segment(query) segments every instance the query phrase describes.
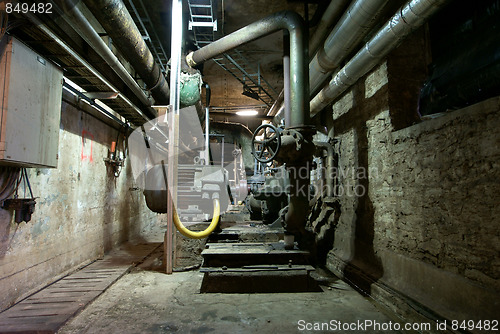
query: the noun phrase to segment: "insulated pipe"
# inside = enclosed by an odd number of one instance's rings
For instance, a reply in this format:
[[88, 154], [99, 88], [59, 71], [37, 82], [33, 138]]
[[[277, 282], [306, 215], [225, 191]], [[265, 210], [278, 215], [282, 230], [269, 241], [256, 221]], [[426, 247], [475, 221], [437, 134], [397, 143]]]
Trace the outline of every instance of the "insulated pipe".
[[[65, 15], [62, 16], [67, 23], [87, 42], [123, 81], [139, 99], [143, 104], [149, 107], [151, 106], [151, 102], [137, 83], [112, 52], [88, 21], [80, 10], [72, 4], [71, 0], [64, 0], [64, 4], [63, 8], [66, 8]], [[151, 108], [154, 112], [153, 116], [156, 116], [156, 112]]]
[[328, 32], [328, 28], [333, 25], [333, 22], [338, 19], [344, 9], [350, 0], [334, 0], [336, 1], [331, 1], [327, 8], [323, 14], [317, 27], [309, 42], [309, 55], [312, 59], [318, 49], [327, 36]]
[[217, 226], [219, 221], [220, 213], [220, 204], [218, 199], [214, 199], [213, 202], [214, 209], [213, 210], [213, 215], [212, 220], [209, 226], [203, 231], [197, 231], [195, 232], [188, 229], [182, 224], [174, 207], [173, 214], [173, 220], [174, 224], [179, 232], [183, 235], [189, 238], [194, 239], [201, 239], [209, 236]]
[[375, 25], [384, 7], [388, 0], [355, 0], [348, 8], [325, 41], [323, 47], [320, 47], [318, 52], [309, 65], [310, 91], [314, 94], [331, 74], [332, 71], [340, 66], [343, 59], [356, 48], [365, 36]]
[[194, 66], [239, 46], [283, 29], [287, 29], [290, 34], [290, 67], [291, 111], [291, 115], [290, 119], [287, 123], [290, 128], [301, 128], [310, 123], [309, 106], [307, 102], [309, 99], [309, 84], [308, 73], [306, 70], [308, 55], [304, 35], [304, 22], [301, 16], [294, 12], [290, 11], [282, 11], [267, 17], [240, 29], [196, 51], [190, 53], [186, 58], [188, 65]]
[[[340, 11], [347, 5], [350, 0], [337, 0], [331, 2], [329, 6], [326, 10], [316, 30], [309, 43], [309, 48], [310, 56], [311, 58], [319, 47], [322, 52], [324, 52], [323, 45], [325, 38], [328, 34], [328, 29], [340, 15]], [[313, 69], [322, 67], [318, 64], [313, 66], [313, 60], [316, 59], [316, 64], [318, 61], [316, 54], [316, 58], [313, 58], [309, 64], [310, 93], [314, 93], [327, 78], [327, 76], [319, 79], [315, 77], [322, 73]], [[334, 42], [332, 33], [333, 35], [342, 26], [344, 27], [340, 30], [347, 31], [351, 30], [350, 34], [353, 34], [355, 29], [356, 25], [349, 21], [349, 15], [344, 14], [341, 20], [336, 24], [335, 29], [330, 32], [329, 41], [330, 41], [326, 47], [332, 52], [330, 45]], [[275, 117], [274, 123], [278, 125], [283, 117], [282, 113], [283, 107], [283, 100], [277, 100], [275, 101], [268, 114]], [[357, 44], [364, 37], [364, 33], [358, 32], [356, 35], [351, 35], [349, 38], [357, 40]], [[337, 50], [332, 50], [335, 52], [341, 52], [345, 46], [340, 43], [336, 43]], [[357, 9], [362, 8], [361, 1], [357, 1]], [[355, 3], [352, 3], [349, 9], [351, 9], [351, 15], [355, 14], [352, 10]], [[346, 51], [352, 51], [353, 47]], [[342, 60], [346, 55], [345, 51]]]
[[155, 104], [169, 104], [169, 86], [159, 66], [155, 61], [151, 52], [143, 39], [141, 34], [125, 6], [121, 0], [86, 0], [85, 3], [112, 39], [114, 43], [145, 83], [155, 99]]
[[[107, 87], [113, 92], [118, 93], [118, 96], [124, 101], [142, 117], [146, 122], [151, 119], [147, 116], [125, 96], [121, 93], [105, 78], [90, 64], [77, 53], [70, 47], [42, 22], [34, 15], [30, 13], [26, 13], [25, 16], [33, 23], [44, 33], [48, 36], [57, 44], [64, 50], [69, 54], [78, 62], [88, 70], [95, 76]], [[149, 107], [149, 108], [153, 113], [155, 112], [153, 108]]]
[[313, 117], [326, 106], [346, 90], [360, 78], [367, 73], [386, 56], [399, 45], [400, 42], [413, 31], [421, 26], [435, 13], [451, 0], [412, 0], [397, 11], [397, 12], [377, 33], [334, 77], [327, 86], [320, 91], [311, 101], [311, 112]]

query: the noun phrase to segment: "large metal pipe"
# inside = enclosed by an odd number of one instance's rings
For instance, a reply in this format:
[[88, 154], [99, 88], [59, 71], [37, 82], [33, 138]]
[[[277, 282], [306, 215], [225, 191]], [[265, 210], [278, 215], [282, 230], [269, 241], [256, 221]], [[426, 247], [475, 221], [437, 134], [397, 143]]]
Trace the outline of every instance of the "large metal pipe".
[[355, 0], [349, 7], [340, 19], [325, 41], [323, 47], [321, 47], [309, 65], [310, 91], [314, 94], [332, 73], [332, 71], [340, 66], [343, 59], [356, 48], [365, 36], [375, 25], [379, 18], [382, 11], [388, 0]]
[[318, 49], [322, 44], [326, 38], [328, 33], [329, 29], [333, 24], [340, 16], [349, 2], [351, 0], [334, 0], [336, 1], [331, 1], [327, 8], [323, 14], [314, 33], [311, 37], [309, 43], [309, 54], [311, 58], [315, 55]]
[[290, 126], [286, 122], [291, 118], [290, 99], [290, 42], [288, 33], [284, 33], [283, 42], [284, 40], [283, 49], [283, 70], [284, 80], [283, 82], [284, 86], [283, 90], [284, 94], [284, 105], [285, 123], [285, 127]]
[[[353, 15], [359, 15], [358, 11], [364, 10], [368, 6], [370, 12], [361, 15], [365, 18], [378, 9], [376, 8], [363, 3], [374, 0], [362, 0], [354, 1], [338, 21], [330, 34], [328, 28], [332, 26], [350, 0], [338, 0], [330, 3], [321, 20], [309, 43], [309, 47], [310, 57], [313, 58], [309, 64], [310, 93], [314, 93], [328, 77], [325, 73], [331, 74], [332, 69], [322, 68], [325, 64], [319, 62], [319, 52], [315, 55], [316, 51], [320, 49], [322, 56], [325, 52], [325, 47], [329, 53], [336, 52], [337, 56], [333, 55], [335, 58], [342, 60], [364, 37], [368, 30], [362, 27], [365, 25], [373, 26], [374, 22], [371, 18], [365, 22], [358, 23], [359, 20], [354, 21], [350, 20]], [[283, 117], [283, 100], [276, 100], [270, 110], [269, 115], [276, 115], [275, 120], [272, 122], [278, 125]], [[339, 31], [350, 34], [348, 36], [351, 45], [340, 43], [335, 41], [334, 36], [346, 37], [336, 33]], [[328, 34], [328, 41], [325, 40]]]
[[168, 104], [170, 95], [169, 86], [164, 75], [155, 60], [151, 52], [143, 39], [141, 34], [125, 6], [121, 0], [85, 0], [85, 3], [112, 39], [116, 46], [130, 63], [144, 82], [153, 95], [156, 104]]
[[252, 41], [283, 29], [287, 29], [290, 34], [290, 66], [291, 114], [290, 119], [287, 123], [290, 128], [301, 128], [310, 123], [309, 106], [307, 102], [309, 99], [309, 84], [308, 73], [306, 70], [308, 55], [304, 35], [304, 23], [302, 17], [296, 13], [291, 11], [282, 11], [267, 17], [238, 30], [196, 51], [190, 53], [186, 58], [188, 65], [194, 66], [241, 45]]
[[327, 86], [320, 91], [312, 100], [310, 105], [312, 116], [316, 115], [321, 110], [346, 90], [360, 78], [367, 73], [386, 56], [399, 45], [400, 42], [413, 31], [423, 25], [429, 18], [451, 0], [412, 0], [397, 11], [397, 12], [357, 54], [337, 73]]
[[[69, 0], [63, 0], [63, 8], [66, 8], [65, 15], [62, 16], [67, 23], [87, 42], [123, 81], [146, 107], [151, 107], [151, 102], [137, 83], [112, 52], [88, 21], [81, 11]], [[149, 108], [153, 116], [156, 116], [156, 112], [153, 108]]]
[[[113, 92], [118, 93], [118, 97], [122, 99], [125, 102], [133, 109], [138, 113], [138, 115], [146, 121], [151, 119], [147, 116], [135, 105], [105, 78], [90, 64], [69, 46], [33, 14], [28, 13], [24, 15], [33, 23], [36, 24], [39, 29], [48, 36], [66, 52], [79, 63], [92, 73], [96, 77], [109, 89]], [[153, 113], [155, 111], [150, 107], [149, 107]]]

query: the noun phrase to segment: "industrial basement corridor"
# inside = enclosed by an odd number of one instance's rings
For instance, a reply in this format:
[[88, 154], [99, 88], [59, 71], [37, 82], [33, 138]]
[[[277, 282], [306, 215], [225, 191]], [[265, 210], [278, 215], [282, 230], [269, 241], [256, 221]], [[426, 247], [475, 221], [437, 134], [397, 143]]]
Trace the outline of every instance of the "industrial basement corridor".
[[500, 0], [0, 0], [0, 333], [376, 333], [499, 333], [500, 323]]

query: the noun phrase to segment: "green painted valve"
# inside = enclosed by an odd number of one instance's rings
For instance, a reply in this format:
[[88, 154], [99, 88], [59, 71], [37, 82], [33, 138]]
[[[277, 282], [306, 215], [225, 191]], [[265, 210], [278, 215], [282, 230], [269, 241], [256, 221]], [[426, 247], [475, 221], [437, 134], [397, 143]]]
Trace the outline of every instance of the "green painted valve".
[[187, 107], [193, 105], [200, 100], [201, 96], [202, 78], [200, 73], [190, 74], [182, 72], [180, 79], [181, 83], [180, 92], [180, 102], [181, 108]]

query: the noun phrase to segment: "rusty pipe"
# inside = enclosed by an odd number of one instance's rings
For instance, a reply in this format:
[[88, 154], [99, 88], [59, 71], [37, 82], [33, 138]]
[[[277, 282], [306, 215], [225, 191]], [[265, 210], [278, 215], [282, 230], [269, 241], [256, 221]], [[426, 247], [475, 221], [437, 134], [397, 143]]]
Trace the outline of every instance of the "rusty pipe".
[[288, 128], [301, 128], [309, 124], [310, 119], [309, 112], [309, 77], [307, 69], [308, 54], [305, 42], [304, 29], [304, 22], [301, 16], [292, 11], [282, 11], [269, 16], [240, 29], [200, 49], [190, 53], [186, 58], [188, 65], [194, 66], [239, 46], [283, 29], [289, 30], [290, 36], [290, 72], [291, 110], [290, 119], [286, 121]]
[[124, 4], [121, 0], [85, 0], [84, 2], [94, 15], [112, 39], [116, 46], [130, 63], [144, 82], [153, 95], [156, 104], [169, 104], [169, 97], [170, 93], [169, 86], [164, 75], [156, 62], [151, 52], [142, 37], [142, 35], [138, 29]]
[[88, 20], [79, 8], [72, 3], [72, 0], [62, 0], [56, 3], [62, 7], [60, 8], [66, 8], [65, 13], [62, 17], [66, 22], [72, 26], [75, 30], [101, 57], [139, 99], [146, 107], [152, 116], [156, 118], [156, 111], [151, 106], [151, 102], [141, 88], [124, 67], [91, 25]]

